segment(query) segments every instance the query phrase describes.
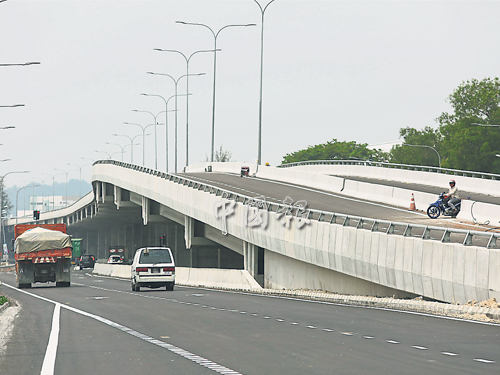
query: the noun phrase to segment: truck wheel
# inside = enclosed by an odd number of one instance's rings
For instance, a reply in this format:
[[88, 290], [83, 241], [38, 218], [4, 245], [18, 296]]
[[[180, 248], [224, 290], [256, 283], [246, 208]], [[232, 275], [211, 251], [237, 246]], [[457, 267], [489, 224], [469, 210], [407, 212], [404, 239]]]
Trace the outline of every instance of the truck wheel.
[[141, 287], [137, 284], [135, 286], [135, 291], [139, 292]]
[[174, 287], [175, 283], [173, 282], [166, 285], [166, 290], [169, 291], [173, 291], [174, 289]]
[[136, 291], [135, 285], [133, 284], [131, 284], [131, 289], [132, 291]]
[[56, 282], [56, 287], [70, 287], [70, 282]]

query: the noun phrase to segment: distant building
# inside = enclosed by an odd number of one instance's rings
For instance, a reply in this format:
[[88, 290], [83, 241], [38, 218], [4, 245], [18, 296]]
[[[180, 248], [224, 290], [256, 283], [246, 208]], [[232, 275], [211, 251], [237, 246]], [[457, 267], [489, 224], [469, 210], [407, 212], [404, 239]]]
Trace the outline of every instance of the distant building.
[[61, 209], [71, 205], [81, 198], [77, 197], [69, 196], [68, 197], [62, 196], [54, 196], [29, 196], [29, 205], [28, 209], [24, 210], [17, 209], [17, 217], [20, 217], [28, 215], [32, 215], [33, 211], [36, 210], [40, 211], [41, 213], [45, 212], [50, 211]]

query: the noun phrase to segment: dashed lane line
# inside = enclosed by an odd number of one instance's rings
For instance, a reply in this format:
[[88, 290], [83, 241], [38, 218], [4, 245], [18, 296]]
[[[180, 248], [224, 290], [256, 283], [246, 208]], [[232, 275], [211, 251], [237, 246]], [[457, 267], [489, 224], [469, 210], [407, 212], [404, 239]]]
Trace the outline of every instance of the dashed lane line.
[[[49, 299], [14, 287], [8, 284], [3, 283], [3, 285], [33, 297], [55, 304], [57, 313], [57, 322], [59, 321], [60, 308], [62, 307], [68, 310], [93, 319], [150, 343], [168, 350], [178, 355], [199, 365], [221, 374], [242, 375], [242, 374], [226, 367], [176, 346], [141, 333], [123, 325], [97, 315], [66, 305], [62, 305], [58, 302]], [[47, 349], [50, 358], [45, 373], [43, 366], [41, 375], [53, 375], [55, 362], [56, 350], [54, 350], [54, 344], [57, 349], [57, 342], [51, 344], [52, 331]], [[53, 321], [53, 331], [56, 318], [56, 312]], [[59, 331], [59, 324], [57, 323], [57, 336]], [[45, 359], [44, 364], [45, 367]]]
[[[145, 296], [140, 294], [94, 286], [90, 285], [76, 284], [88, 287], [107, 291], [111, 292], [115, 292], [150, 298], [149, 296]], [[236, 309], [232, 309], [218, 308], [219, 311], [239, 312], [241, 314], [255, 317], [259, 317], [259, 314], [253, 313], [248, 314], [244, 311], [240, 311]], [[474, 358], [474, 361], [481, 363], [490, 364], [497, 363], [493, 360], [479, 358]], [[168, 301], [176, 303], [182, 303], [179, 300], [161, 297], [153, 297], [157, 299]], [[393, 339], [385, 339], [385, 342], [394, 345], [401, 344], [401, 342]], [[417, 345], [412, 345], [411, 348], [421, 350], [428, 350], [428, 347]], [[459, 354], [451, 352], [443, 351], [440, 354], [448, 356], [458, 356]], [[347, 332], [339, 331], [338, 333], [345, 336], [354, 336], [355, 332]], [[319, 327], [312, 325], [304, 325], [305, 328], [312, 329], [316, 329]], [[361, 338], [366, 339], [375, 339], [374, 336], [363, 335]], [[328, 332], [333, 332], [336, 330], [329, 328], [325, 328], [321, 331]], [[291, 321], [289, 325], [299, 326], [300, 322]], [[262, 318], [271, 321], [272, 317], [268, 315], [263, 315]], [[283, 322], [286, 320], [278, 317], [274, 319], [278, 322]], [[199, 304], [192, 304], [192, 306], [199, 306]], [[210, 309], [217, 309], [215, 306]], [[203, 305], [201, 307], [207, 307], [209, 306]]]

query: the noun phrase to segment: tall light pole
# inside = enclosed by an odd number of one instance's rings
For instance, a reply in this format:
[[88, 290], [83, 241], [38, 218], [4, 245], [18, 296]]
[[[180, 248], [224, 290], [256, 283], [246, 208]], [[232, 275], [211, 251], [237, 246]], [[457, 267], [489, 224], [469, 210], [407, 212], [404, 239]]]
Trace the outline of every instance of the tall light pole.
[[261, 12], [261, 51], [260, 74], [260, 85], [259, 108], [259, 119], [258, 142], [258, 165], [260, 165], [262, 158], [261, 154], [262, 148], [262, 96], [263, 88], [262, 90], [263, 84], [263, 68], [264, 36], [264, 18], [265, 12], [268, 7], [275, 0], [272, 0], [263, 8], [257, 0], [253, 0], [258, 6]]
[[434, 148], [430, 146], [424, 145], [418, 145], [406, 144], [402, 144], [402, 146], [418, 147], [429, 148], [435, 151], [438, 157], [439, 167], [440, 169], [441, 167], [441, 158], [437, 150]]
[[[32, 185], [28, 184], [30, 185], [26, 185], [18, 189], [16, 193], [16, 225], [18, 221], [18, 195], [20, 191], [28, 187], [34, 187], [39, 186], [41, 185], [30, 184]], [[23, 213], [25, 213], [26, 209], [25, 211], [25, 199], [24, 197], [23, 209]], [[24, 214], [23, 216], [25, 216]]]
[[108, 155], [108, 159], [112, 159], [112, 157], [116, 154], [120, 153], [120, 151], [119, 151], [112, 153], [111, 153], [104, 151], [95, 150], [95, 152], [102, 153], [106, 153]]
[[123, 146], [117, 143], [115, 143], [105, 142], [105, 144], [111, 145], [115, 145], [119, 147], [121, 150], [121, 161], [123, 161], [124, 149], [127, 145]]
[[66, 205], [65, 205], [67, 208], [68, 204], [67, 205], [68, 198], [67, 200], [68, 195], [67, 191], [68, 185], [68, 173], [71, 171], [68, 171], [60, 169], [54, 169], [54, 170], [63, 172], [64, 173], [66, 178], [65, 189], [65, 199]]
[[[133, 145], [139, 145], [133, 143], [136, 138], [143, 135], [141, 134], [139, 134], [133, 137], [127, 136], [129, 135], [119, 134], [111, 134], [114, 136], [123, 136], [129, 138], [130, 142], [131, 152], [131, 164], [133, 164]], [[146, 136], [148, 135], [150, 134], [146, 134]], [[122, 159], [123, 161], [123, 156]]]
[[[55, 210], [55, 199], [54, 188], [54, 184], [55, 176], [59, 174], [52, 174], [42, 173], [42, 175], [47, 175], [51, 177], [52, 177], [52, 188], [53, 198], [52, 205], [52, 209]], [[50, 203], [49, 205], [49, 211], [50, 209]]]
[[82, 174], [82, 169], [84, 166], [88, 166], [91, 164], [86, 164], [79, 166], [81, 165], [67, 163], [67, 165], [72, 166], [76, 166], [79, 170], [79, 187], [79, 191], [80, 197], [82, 197], [81, 188], [81, 183], [82, 179], [81, 172]]
[[166, 111], [162, 111], [155, 115], [151, 112], [150, 111], [138, 110], [135, 109], [131, 111], [137, 112], [148, 113], [152, 115], [154, 119], [155, 127], [154, 126], [155, 132], [155, 167], [156, 171], [158, 169], [157, 164], [157, 125], [159, 125], [157, 121], [157, 117], [162, 113]]
[[214, 140], [215, 118], [216, 89], [216, 81], [217, 43], [217, 39], [221, 31], [227, 28], [232, 27], [241, 27], [256, 26], [256, 24], [234, 24], [226, 25], [221, 28], [215, 32], [212, 28], [205, 24], [201, 23], [195, 23], [180, 21], [176, 21], [176, 23], [187, 25], [200, 26], [207, 28], [212, 34], [214, 38], [214, 49], [213, 47], [214, 55], [214, 60], [213, 65], [214, 69], [213, 74], [213, 94], [212, 117], [212, 131], [211, 158], [211, 162], [213, 162], [214, 154]]
[[[39, 62], [27, 62], [25, 63], [0, 63], [0, 66], [20, 66], [37, 65], [41, 63]], [[7, 0], [2, 0], [5, 1]], [[1, 0], [0, 2], [2, 2]]]
[[500, 125], [493, 125], [485, 124], [475, 123], [471, 123], [471, 125], [481, 126], [486, 127], [500, 127]]
[[0, 105], [0, 108], [7, 108], [22, 107], [26, 105], [22, 104], [14, 104], [12, 105]]
[[[3, 204], [3, 193], [4, 179], [7, 175], [12, 174], [29, 173], [29, 171], [14, 171], [4, 174], [0, 179], [0, 241], [3, 247], [3, 245], [5, 240], [5, 236], [3, 226], [4, 209]], [[16, 206], [16, 211], [17, 209], [17, 204]], [[16, 213], [16, 218], [17, 216], [17, 211]]]
[[[171, 78], [174, 83], [175, 87], [175, 125], [174, 135], [175, 141], [174, 148], [175, 146], [175, 166], [174, 170], [176, 174], [177, 172], [177, 158], [178, 154], [177, 149], [177, 112], [178, 108], [177, 104], [178, 90], [178, 83], [182, 77], [187, 77], [187, 75], [181, 75], [177, 80], [172, 76], [168, 74], [162, 73], [147, 72], [147, 74], [158, 75], [166, 76], [170, 78]], [[199, 73], [195, 74], [190, 74], [188, 75], [194, 76], [203, 75], [206, 73]]]
[[134, 123], [124, 122], [124, 124], [131, 125], [135, 125], [140, 127], [142, 131], [143, 139], [143, 166], [145, 166], [145, 141], [146, 133], [145, 135], [146, 129], [150, 126], [156, 126], [156, 123], [144, 126], [137, 123]]
[[[144, 96], [159, 97], [164, 101], [165, 105], [165, 109], [166, 119], [165, 117], [166, 123], [165, 121], [166, 129], [166, 168], [165, 170], [168, 174], [168, 146], [169, 142], [168, 133], [168, 102], [173, 98], [179, 96], [188, 96], [193, 94], [178, 94], [170, 96], [167, 100], [163, 96], [155, 94], [151, 94], [141, 93], [140, 95]], [[177, 112], [176, 108], [175, 110], [170, 110], [170, 112], [173, 111]]]
[[[186, 62], [186, 93], [189, 93], [189, 64], [190, 60], [194, 55], [198, 53], [209, 52], [217, 52], [214, 50], [200, 50], [193, 52], [188, 58], [185, 54], [178, 50], [166, 49], [153, 49], [157, 51], [168, 52], [172, 52], [180, 54], [184, 58]], [[186, 98], [186, 166], [188, 166], [189, 154], [189, 115], [189, 95]]]

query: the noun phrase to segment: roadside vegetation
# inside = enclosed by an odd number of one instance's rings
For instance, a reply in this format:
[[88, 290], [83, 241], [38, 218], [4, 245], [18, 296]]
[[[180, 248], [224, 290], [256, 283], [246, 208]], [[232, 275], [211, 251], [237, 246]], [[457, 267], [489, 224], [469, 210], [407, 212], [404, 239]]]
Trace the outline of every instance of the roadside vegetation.
[[474, 79], [461, 83], [447, 99], [453, 109], [452, 113], [444, 112], [436, 119], [437, 128], [427, 127], [420, 129], [405, 127], [400, 129], [399, 136], [403, 139], [403, 143], [394, 147], [387, 153], [380, 150], [368, 149], [367, 144], [358, 144], [354, 141], [348, 142], [340, 142], [336, 139], [323, 144], [313, 146], [285, 155], [282, 164], [287, 163], [312, 160], [341, 160], [358, 159], [427, 166], [438, 166], [441, 160], [441, 167], [446, 168], [500, 174], [500, 142], [500, 126], [490, 126], [500, 124], [500, 77], [482, 79], [481, 81]]
[[8, 300], [5, 296], [4, 296], [0, 295], [0, 306], [1, 306], [9, 301]]

